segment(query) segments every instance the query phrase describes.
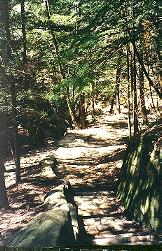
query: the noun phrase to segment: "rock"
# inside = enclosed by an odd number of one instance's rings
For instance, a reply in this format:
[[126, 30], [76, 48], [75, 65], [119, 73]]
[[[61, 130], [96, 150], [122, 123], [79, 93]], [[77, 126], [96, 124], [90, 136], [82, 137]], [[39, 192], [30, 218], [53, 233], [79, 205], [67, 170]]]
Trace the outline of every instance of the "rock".
[[142, 225], [146, 226], [156, 233], [161, 233], [162, 225], [162, 194], [160, 190], [161, 183], [162, 177], [162, 169], [160, 165], [160, 126], [158, 126], [151, 128], [138, 137], [134, 137], [129, 143], [124, 155], [123, 159], [123, 163], [120, 174], [118, 189], [117, 193], [122, 202], [127, 214], [140, 221]]
[[[44, 204], [47, 211], [39, 214], [23, 228], [15, 234], [13, 238], [9, 240], [7, 246], [12, 247], [34, 248], [64, 246], [68, 247], [77, 245], [77, 238], [79, 229], [78, 224], [78, 213], [77, 206], [68, 202], [65, 194], [64, 193], [64, 185], [60, 185], [47, 193], [44, 199]], [[68, 187], [65, 188], [68, 189]]]
[[75, 245], [75, 240], [73, 231], [72, 226], [69, 222], [69, 215], [68, 211], [62, 209], [56, 208], [57, 209], [48, 210], [47, 212], [41, 213], [37, 216], [25, 227], [19, 231], [13, 239], [9, 242], [7, 246], [14, 247], [33, 248], [40, 247], [44, 247], [67, 246], [71, 246]]
[[54, 155], [50, 155], [48, 156], [44, 159], [41, 162], [42, 171], [41, 173], [41, 177], [46, 178], [47, 178], [51, 179], [57, 177], [55, 176], [59, 176], [58, 175], [57, 167], [58, 163], [55, 156]]

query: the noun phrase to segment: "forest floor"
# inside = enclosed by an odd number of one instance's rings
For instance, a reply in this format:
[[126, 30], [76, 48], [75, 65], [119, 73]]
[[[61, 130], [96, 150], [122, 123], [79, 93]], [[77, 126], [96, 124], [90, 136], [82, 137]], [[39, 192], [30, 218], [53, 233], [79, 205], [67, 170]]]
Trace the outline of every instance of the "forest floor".
[[[103, 108], [102, 113], [96, 117], [96, 121], [87, 128], [82, 130], [68, 130], [67, 134], [59, 141], [56, 147], [51, 141], [48, 146], [35, 150], [23, 155], [21, 159], [21, 170], [22, 182], [16, 187], [15, 180], [14, 164], [11, 160], [6, 162], [6, 174], [5, 172], [7, 190], [11, 209], [7, 210], [0, 210], [0, 245], [5, 245], [5, 242], [12, 236], [14, 232], [26, 225], [33, 217], [43, 210], [43, 199], [45, 194], [53, 188], [67, 180], [69, 180], [75, 191], [75, 200], [78, 206], [78, 213], [83, 226], [82, 233], [80, 240], [80, 245], [98, 245], [121, 244], [150, 244], [153, 238], [148, 231], [142, 228], [139, 223], [124, 216], [124, 210], [119, 200], [115, 195], [117, 186], [117, 182], [122, 163], [122, 158], [128, 139], [127, 118], [127, 114], [123, 113], [119, 115], [110, 115], [107, 108]], [[58, 165], [57, 169], [58, 175], [51, 179], [44, 179], [40, 177], [41, 169], [40, 162], [49, 155], [55, 155], [58, 161]]]

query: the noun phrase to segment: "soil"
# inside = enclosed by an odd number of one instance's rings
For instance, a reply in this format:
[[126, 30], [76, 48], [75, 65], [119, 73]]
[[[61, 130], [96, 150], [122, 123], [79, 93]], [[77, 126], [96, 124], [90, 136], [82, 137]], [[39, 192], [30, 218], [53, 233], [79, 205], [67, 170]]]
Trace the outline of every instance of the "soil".
[[[75, 195], [75, 200], [78, 206], [79, 218], [82, 223], [81, 235], [79, 241], [79, 245], [90, 245], [129, 244], [150, 244], [153, 240], [153, 236], [146, 230], [141, 227], [139, 223], [126, 217], [125, 213], [120, 201], [115, 195], [117, 187], [118, 178], [122, 164], [122, 156], [128, 142], [127, 113], [110, 115], [107, 108], [103, 108], [101, 114], [97, 116], [94, 125], [92, 122], [86, 129], [78, 130], [68, 130], [67, 134], [58, 142], [57, 147], [54, 141], [49, 141], [49, 145], [43, 147], [38, 150], [31, 151], [21, 157], [21, 173], [22, 181], [17, 187], [15, 183], [14, 161], [10, 160], [6, 161], [5, 166], [6, 170], [5, 174], [8, 197], [10, 206], [9, 210], [0, 209], [0, 245], [4, 245], [11, 236], [18, 230], [26, 225], [34, 216], [43, 211], [43, 200], [46, 193], [63, 182], [68, 180], [74, 189]], [[52, 178], [45, 178], [41, 177], [42, 160], [51, 155], [55, 155], [58, 162], [57, 169], [57, 175]]]

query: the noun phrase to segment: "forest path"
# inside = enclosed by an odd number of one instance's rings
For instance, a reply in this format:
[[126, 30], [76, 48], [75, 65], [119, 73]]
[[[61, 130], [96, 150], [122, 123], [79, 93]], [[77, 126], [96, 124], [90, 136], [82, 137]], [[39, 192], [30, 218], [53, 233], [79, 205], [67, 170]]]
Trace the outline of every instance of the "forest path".
[[118, 174], [122, 164], [122, 155], [126, 147], [126, 142], [128, 133], [127, 124], [127, 114], [114, 115], [110, 115], [107, 109], [105, 108], [100, 116], [98, 116], [98, 122], [88, 128], [81, 130], [69, 130], [65, 137], [59, 142], [59, 147], [55, 153], [59, 161], [58, 171], [61, 178], [69, 181], [74, 188], [75, 194], [75, 200], [78, 206], [78, 212], [83, 228], [80, 229], [81, 233], [79, 243], [81, 245], [99, 245], [122, 244], [134, 244], [151, 243], [151, 237], [148, 232], [143, 231], [137, 222], [128, 219], [124, 216], [122, 207], [120, 202], [115, 195], [118, 176]]
[[[63, 183], [63, 180], [69, 180], [75, 191], [75, 200], [78, 206], [80, 226], [79, 245], [98, 245], [121, 244], [149, 244], [151, 240], [150, 234], [142, 230], [138, 223], [127, 219], [124, 215], [122, 205], [115, 195], [119, 171], [122, 165], [122, 155], [126, 147], [127, 137], [128, 133], [127, 126], [127, 114], [123, 113], [119, 115], [110, 115], [107, 108], [103, 108], [101, 115], [96, 116], [97, 121], [84, 130], [69, 130], [62, 140], [61, 139], [57, 147], [54, 142], [48, 147], [43, 145], [42, 148], [29, 152], [21, 157], [21, 174], [22, 182], [16, 187], [15, 180], [14, 164], [13, 160], [6, 161], [5, 165], [6, 169], [5, 176], [8, 195], [11, 208], [10, 210], [0, 210], [0, 246], [18, 230], [23, 227], [36, 215], [42, 211], [42, 207], [44, 196], [51, 188]], [[50, 155], [55, 155], [59, 161], [58, 169], [59, 177], [56, 177], [49, 182], [45, 179], [40, 179], [42, 168], [40, 164], [42, 160]]]

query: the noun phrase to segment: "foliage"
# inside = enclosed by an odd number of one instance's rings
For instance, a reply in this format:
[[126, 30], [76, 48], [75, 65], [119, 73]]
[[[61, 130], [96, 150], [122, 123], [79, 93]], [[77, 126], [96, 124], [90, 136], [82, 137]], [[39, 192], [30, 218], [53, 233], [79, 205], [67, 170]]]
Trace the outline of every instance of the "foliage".
[[[54, 127], [55, 135], [59, 133], [58, 122], [64, 123], [69, 118], [70, 114], [67, 103], [67, 95], [69, 99], [73, 113], [78, 113], [80, 99], [80, 95], [84, 93], [86, 99], [90, 99], [95, 96], [96, 101], [103, 99], [111, 102], [113, 96], [115, 91], [115, 73], [118, 66], [117, 55], [119, 49], [123, 49], [121, 77], [121, 88], [120, 93], [124, 101], [127, 91], [127, 80], [125, 76], [127, 73], [126, 65], [126, 45], [134, 39], [138, 48], [140, 48], [141, 38], [143, 35], [143, 23], [147, 20], [153, 24], [148, 28], [149, 36], [149, 42], [152, 46], [146, 49], [150, 59], [150, 62], [154, 62], [152, 68], [154, 71], [158, 56], [152, 57], [153, 52], [157, 50], [157, 31], [154, 24], [157, 12], [157, 4], [154, 0], [144, 1], [139, 1], [135, 0], [129, 1], [107, 1], [103, 0], [87, 1], [82, 0], [78, 1], [70, 0], [54, 1], [24, 1], [25, 12], [23, 15], [21, 7], [23, 1], [15, 0], [9, 1], [10, 13], [10, 20], [11, 42], [10, 40], [11, 52], [10, 64], [3, 74], [7, 80], [8, 84], [4, 86], [2, 78], [0, 79], [1, 85], [0, 97], [3, 97], [2, 92], [7, 93], [7, 97], [11, 104], [11, 97], [9, 89], [10, 80], [15, 82], [17, 95], [18, 121], [20, 123], [33, 134], [37, 134], [39, 138], [44, 138], [48, 127]], [[5, 41], [2, 35], [5, 30], [2, 22], [1, 24], [0, 46], [1, 61], [5, 62]], [[24, 65], [23, 61], [24, 43], [26, 43], [26, 51], [27, 59]], [[26, 41], [24, 41], [22, 25], [25, 26]], [[63, 118], [59, 110], [64, 110]], [[48, 14], [45, 2], [50, 9]], [[92, 85], [96, 88], [92, 91]], [[5, 65], [2, 64], [3, 70]]]

